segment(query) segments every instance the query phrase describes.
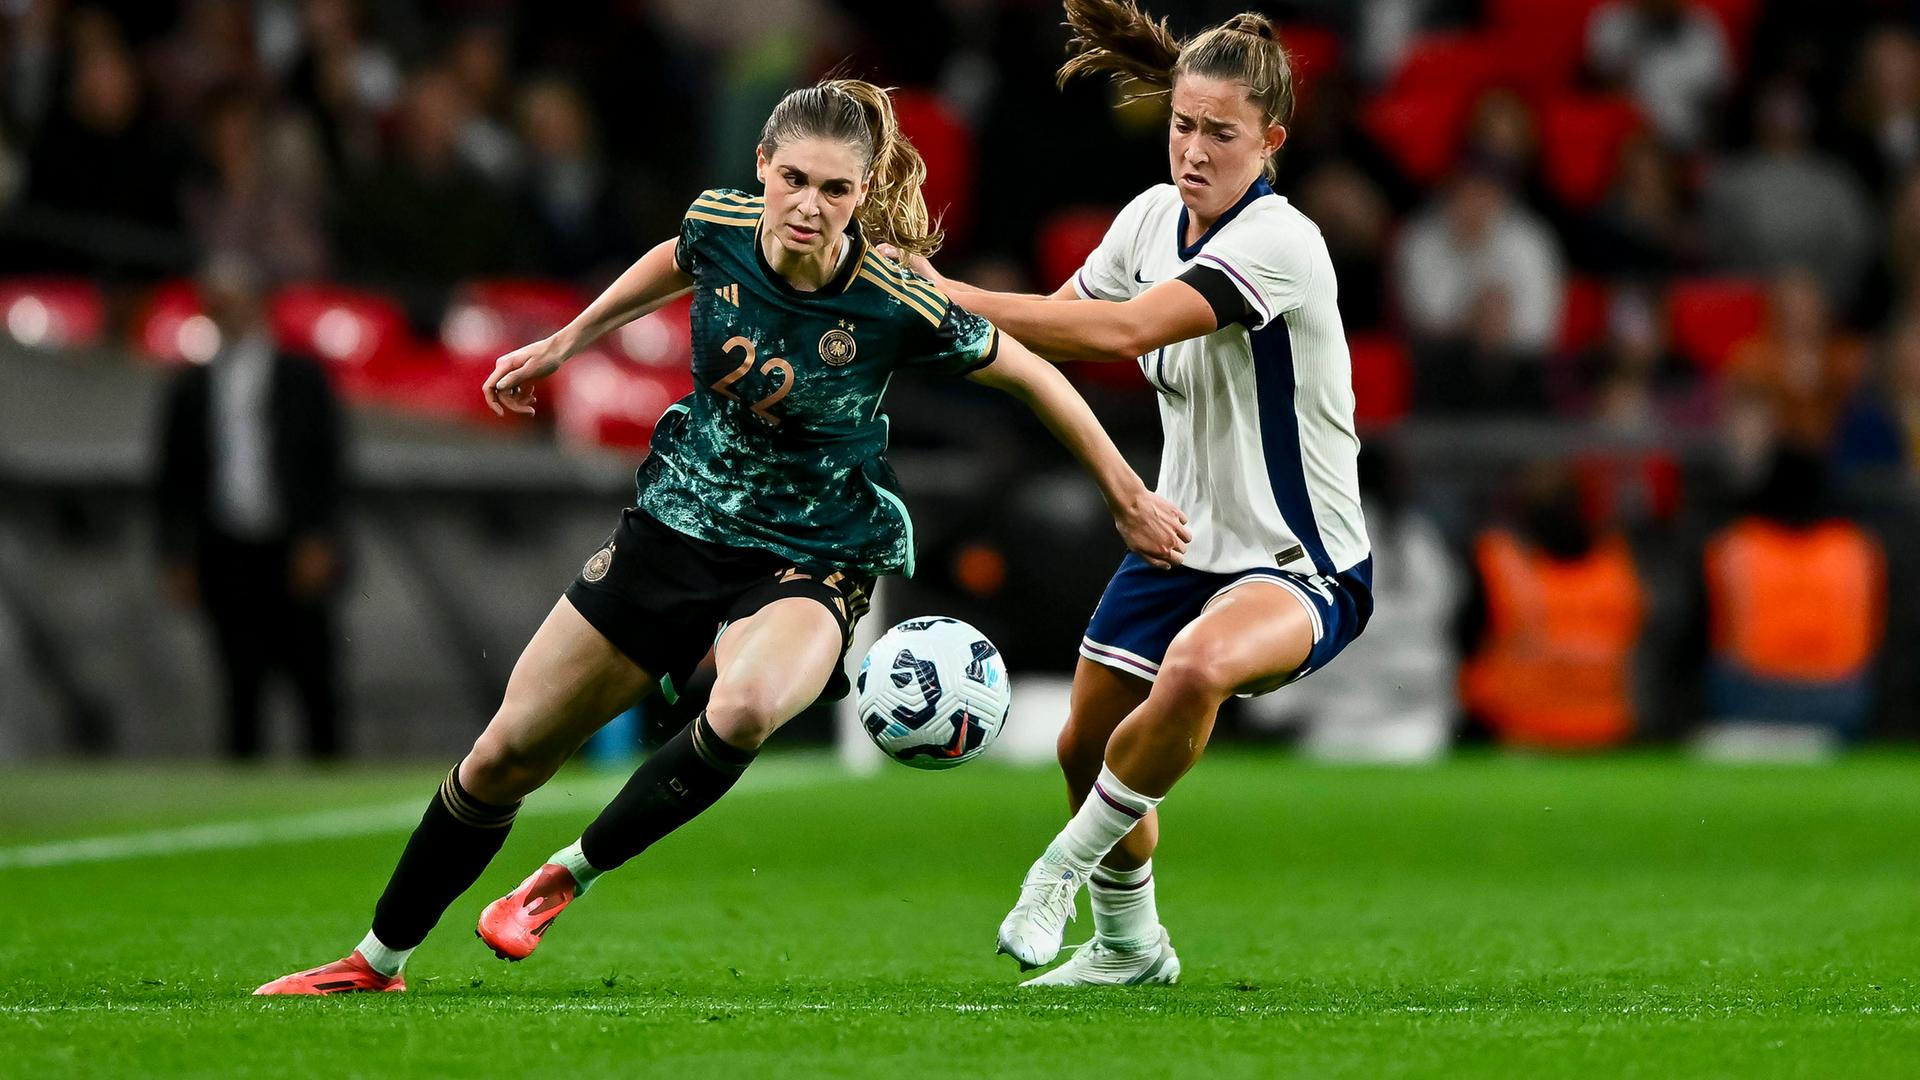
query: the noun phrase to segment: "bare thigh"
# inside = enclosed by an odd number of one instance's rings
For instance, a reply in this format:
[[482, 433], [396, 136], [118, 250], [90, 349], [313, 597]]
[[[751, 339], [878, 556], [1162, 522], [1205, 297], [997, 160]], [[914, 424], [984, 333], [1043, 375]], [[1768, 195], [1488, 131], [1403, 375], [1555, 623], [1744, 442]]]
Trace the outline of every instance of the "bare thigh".
[[655, 678], [620, 652], [562, 596], [517, 659], [500, 707], [461, 766], [461, 784], [479, 799], [499, 803], [513, 802], [543, 784], [591, 734], [652, 690]]
[[708, 721], [725, 741], [742, 749], [755, 749], [774, 731], [817, 700], [842, 657], [842, 637], [838, 621], [815, 599], [789, 596], [769, 604], [750, 617], [733, 622], [722, 635], [715, 648], [716, 678], [707, 709]]

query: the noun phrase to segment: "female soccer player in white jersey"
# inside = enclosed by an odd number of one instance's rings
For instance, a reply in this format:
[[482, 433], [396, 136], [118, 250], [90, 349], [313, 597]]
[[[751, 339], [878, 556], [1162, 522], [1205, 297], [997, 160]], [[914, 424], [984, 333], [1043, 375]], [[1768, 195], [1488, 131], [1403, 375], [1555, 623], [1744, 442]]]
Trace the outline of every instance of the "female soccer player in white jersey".
[[1275, 154], [1285, 142], [1294, 96], [1287, 56], [1265, 17], [1247, 13], [1183, 42], [1127, 0], [1066, 0], [1074, 50], [1059, 77], [1107, 71], [1171, 93], [1169, 150], [1172, 182], [1148, 189], [1125, 207], [1075, 279], [1047, 297], [990, 293], [942, 278], [922, 258], [913, 262], [954, 298], [1049, 358], [1138, 362], [1158, 393], [1165, 439], [1158, 491], [1187, 512], [1194, 536], [1181, 566], [1157, 569], [1130, 554], [1114, 576], [1086, 631], [1059, 753], [1075, 815], [1026, 875], [1017, 905], [999, 928], [999, 946], [1028, 970], [1055, 959], [1082, 883], [1090, 883], [1096, 936], [1067, 963], [1027, 985], [1173, 983], [1180, 967], [1155, 909], [1151, 861], [1158, 830], [1155, 807], [1203, 752], [1219, 707], [1230, 695], [1266, 693], [1323, 666], [1360, 633], [1372, 611], [1370, 551], [1358, 498], [1350, 368], [1329, 255], [1318, 229], [1267, 184]]

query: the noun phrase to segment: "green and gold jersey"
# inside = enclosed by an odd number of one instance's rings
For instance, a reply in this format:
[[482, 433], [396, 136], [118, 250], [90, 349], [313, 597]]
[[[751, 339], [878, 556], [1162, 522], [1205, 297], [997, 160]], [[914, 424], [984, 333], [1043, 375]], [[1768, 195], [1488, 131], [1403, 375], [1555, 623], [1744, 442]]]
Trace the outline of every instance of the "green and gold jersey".
[[879, 407], [890, 378], [901, 369], [960, 375], [991, 363], [999, 340], [991, 323], [954, 305], [932, 285], [870, 250], [854, 225], [847, 234], [853, 249], [832, 281], [815, 293], [795, 290], [767, 264], [758, 241], [763, 198], [732, 190], [710, 190], [697, 198], [683, 218], [676, 264], [695, 279], [691, 313], [694, 391], [663, 414], [637, 478], [637, 505], [671, 528], [710, 542], [776, 552], [805, 565], [912, 574], [914, 555], [911, 521], [885, 457], [888, 424]]

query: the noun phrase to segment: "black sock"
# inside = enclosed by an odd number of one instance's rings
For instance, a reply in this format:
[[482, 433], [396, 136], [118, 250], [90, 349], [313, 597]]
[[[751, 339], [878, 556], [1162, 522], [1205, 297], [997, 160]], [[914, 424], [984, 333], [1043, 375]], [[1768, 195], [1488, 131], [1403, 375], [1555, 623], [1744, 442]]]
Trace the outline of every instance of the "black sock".
[[420, 945], [447, 907], [473, 884], [504, 843], [520, 804], [495, 806], [477, 800], [460, 785], [457, 765], [448, 775], [409, 840], [375, 909], [372, 929], [381, 944], [393, 949], [409, 949]]
[[676, 736], [650, 755], [610, 804], [581, 834], [581, 852], [594, 870], [607, 871], [616, 868], [709, 808], [734, 785], [758, 752], [743, 750], [723, 742], [702, 713]]

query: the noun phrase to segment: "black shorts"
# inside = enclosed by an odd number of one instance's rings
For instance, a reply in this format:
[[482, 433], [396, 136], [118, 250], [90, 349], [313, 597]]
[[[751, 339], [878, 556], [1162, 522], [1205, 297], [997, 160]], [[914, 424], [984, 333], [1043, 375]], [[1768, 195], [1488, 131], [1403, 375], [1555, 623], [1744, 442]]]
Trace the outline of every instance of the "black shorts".
[[672, 702], [729, 623], [750, 616], [775, 601], [793, 596], [816, 600], [834, 616], [841, 630], [843, 656], [820, 698], [837, 701], [850, 690], [843, 659], [856, 622], [868, 609], [874, 577], [857, 571], [796, 564], [792, 559], [764, 550], [732, 547], [697, 539], [667, 527], [641, 509], [629, 508], [605, 545], [593, 555], [565, 594], [577, 611], [614, 646], [657, 680], [665, 697]]

